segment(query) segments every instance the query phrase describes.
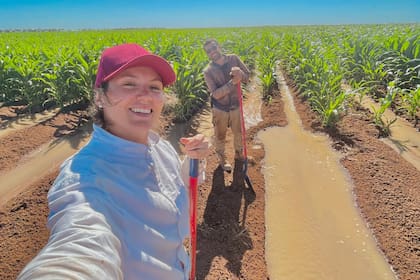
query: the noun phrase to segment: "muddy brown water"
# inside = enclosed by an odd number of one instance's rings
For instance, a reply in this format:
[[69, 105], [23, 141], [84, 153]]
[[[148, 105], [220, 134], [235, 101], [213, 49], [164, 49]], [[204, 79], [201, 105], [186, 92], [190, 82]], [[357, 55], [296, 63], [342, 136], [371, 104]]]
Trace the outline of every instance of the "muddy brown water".
[[1, 122], [0, 127], [0, 137], [2, 137], [15, 130], [16, 130], [36, 125], [37, 124], [42, 122], [51, 118], [59, 112], [59, 109], [55, 109], [53, 110], [47, 110], [40, 113], [36, 113], [36, 114], [13, 118], [9, 120]]
[[[64, 160], [72, 155], [84, 145], [85, 145], [90, 138], [91, 130], [91, 125], [87, 125], [82, 128], [82, 132], [72, 136], [64, 137], [60, 140], [51, 142], [44, 145], [26, 157], [24, 163], [13, 169], [7, 172], [0, 174], [1, 179], [0, 190], [0, 205], [1, 205], [20, 192], [33, 182], [41, 178], [49, 171], [59, 166]], [[27, 123], [26, 127], [33, 124]]]
[[287, 127], [273, 127], [259, 133], [258, 137], [263, 142], [266, 153], [264, 165], [264, 174], [266, 181], [266, 258], [270, 279], [306, 280], [315, 279], [335, 279], [346, 280], [363, 279], [376, 280], [397, 279], [384, 256], [377, 247], [375, 240], [362, 219], [353, 199], [351, 183], [344, 169], [339, 163], [340, 155], [331, 149], [328, 137], [321, 134], [313, 134], [303, 129], [299, 117], [294, 109], [292, 98], [285, 82], [280, 80], [288, 123]]
[[[419, 170], [420, 170], [420, 133], [414, 128], [412, 124], [405, 120], [398, 117], [390, 110], [386, 110], [381, 118], [386, 124], [395, 119], [395, 121], [390, 127], [391, 135], [388, 137], [383, 139], [383, 141], [401, 155], [405, 159], [409, 162]], [[373, 113], [379, 109], [379, 104], [375, 102], [368, 96], [364, 96], [361, 103], [364, 107], [369, 109]]]

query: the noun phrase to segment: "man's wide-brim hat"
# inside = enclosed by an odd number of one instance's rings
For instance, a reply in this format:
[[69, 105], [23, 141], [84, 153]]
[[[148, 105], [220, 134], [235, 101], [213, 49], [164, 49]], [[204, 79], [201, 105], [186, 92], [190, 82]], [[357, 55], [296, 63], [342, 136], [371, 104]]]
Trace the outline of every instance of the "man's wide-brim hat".
[[104, 50], [100, 60], [96, 77], [95, 86], [96, 88], [100, 88], [103, 82], [108, 81], [125, 69], [137, 66], [144, 66], [152, 68], [158, 73], [162, 80], [164, 86], [167, 86], [176, 81], [176, 75], [170, 64], [163, 58], [150, 52], [138, 45], [133, 43], [128, 43], [111, 47]]

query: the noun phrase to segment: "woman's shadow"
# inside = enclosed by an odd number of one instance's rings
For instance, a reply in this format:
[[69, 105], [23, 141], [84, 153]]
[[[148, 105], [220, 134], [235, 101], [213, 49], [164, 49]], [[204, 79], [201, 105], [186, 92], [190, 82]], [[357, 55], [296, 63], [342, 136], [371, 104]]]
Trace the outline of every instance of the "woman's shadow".
[[212, 260], [216, 257], [222, 257], [227, 260], [227, 269], [239, 277], [242, 264], [242, 259], [245, 252], [253, 248], [253, 243], [245, 226], [247, 208], [255, 199], [255, 193], [249, 189], [245, 188], [243, 172], [243, 165], [242, 161], [235, 161], [232, 184], [229, 186], [225, 186], [225, 174], [219, 165], [213, 172], [212, 188], [204, 212], [203, 223], [198, 226], [197, 231], [197, 270], [196, 280], [205, 279], [210, 270]]

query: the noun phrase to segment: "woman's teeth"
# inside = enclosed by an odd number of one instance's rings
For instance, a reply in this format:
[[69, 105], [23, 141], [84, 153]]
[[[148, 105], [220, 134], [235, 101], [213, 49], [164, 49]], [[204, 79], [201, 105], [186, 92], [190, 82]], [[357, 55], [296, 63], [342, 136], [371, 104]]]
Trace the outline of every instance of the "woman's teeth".
[[152, 110], [150, 109], [145, 109], [135, 108], [131, 108], [130, 110], [136, 113], [145, 113], [147, 114], [152, 112]]

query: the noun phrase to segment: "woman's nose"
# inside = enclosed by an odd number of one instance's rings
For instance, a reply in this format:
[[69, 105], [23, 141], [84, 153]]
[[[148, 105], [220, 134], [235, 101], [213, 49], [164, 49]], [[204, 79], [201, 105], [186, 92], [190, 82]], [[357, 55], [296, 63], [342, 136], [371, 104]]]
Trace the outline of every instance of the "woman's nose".
[[137, 97], [146, 96], [151, 96], [153, 92], [154, 91], [147, 87], [139, 87], [136, 89], [136, 93]]

